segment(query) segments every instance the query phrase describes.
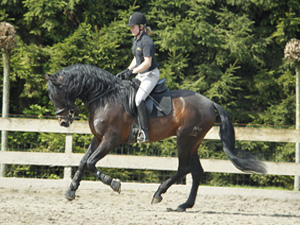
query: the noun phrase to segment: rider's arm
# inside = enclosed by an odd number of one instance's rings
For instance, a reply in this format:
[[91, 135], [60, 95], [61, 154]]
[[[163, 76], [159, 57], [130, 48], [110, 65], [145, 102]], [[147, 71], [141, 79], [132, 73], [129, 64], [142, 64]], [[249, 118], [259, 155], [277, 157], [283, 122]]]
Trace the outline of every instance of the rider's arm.
[[129, 67], [127, 68], [130, 70], [134, 70], [132, 69], [136, 68], [137, 64], [136, 63], [136, 58], [134, 57]]
[[139, 65], [139, 66], [133, 69], [133, 73], [136, 74], [143, 71], [147, 69], [151, 66], [152, 61], [152, 57], [150, 56], [148, 57], [144, 57], [144, 62]]

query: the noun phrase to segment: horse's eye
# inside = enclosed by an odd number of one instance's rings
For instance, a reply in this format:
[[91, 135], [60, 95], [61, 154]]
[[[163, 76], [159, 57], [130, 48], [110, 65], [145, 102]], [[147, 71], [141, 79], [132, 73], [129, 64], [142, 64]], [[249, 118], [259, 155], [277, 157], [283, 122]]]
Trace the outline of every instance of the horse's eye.
[[71, 115], [75, 114], [75, 110], [73, 109], [69, 109], [69, 114], [73, 114]]

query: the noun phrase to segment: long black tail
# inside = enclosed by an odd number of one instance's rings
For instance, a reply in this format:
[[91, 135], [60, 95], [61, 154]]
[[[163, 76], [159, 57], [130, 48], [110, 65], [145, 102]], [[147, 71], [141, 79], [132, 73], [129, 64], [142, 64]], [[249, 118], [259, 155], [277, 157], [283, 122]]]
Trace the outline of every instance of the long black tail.
[[226, 154], [227, 154], [234, 166], [240, 170], [245, 172], [258, 173], [266, 174], [267, 172], [264, 163], [256, 159], [249, 153], [235, 149], [235, 136], [234, 129], [232, 123], [232, 121], [228, 113], [219, 105], [215, 103], [214, 102], [214, 106], [218, 111], [220, 115], [221, 119], [220, 133], [219, 134], [223, 145], [223, 149]]

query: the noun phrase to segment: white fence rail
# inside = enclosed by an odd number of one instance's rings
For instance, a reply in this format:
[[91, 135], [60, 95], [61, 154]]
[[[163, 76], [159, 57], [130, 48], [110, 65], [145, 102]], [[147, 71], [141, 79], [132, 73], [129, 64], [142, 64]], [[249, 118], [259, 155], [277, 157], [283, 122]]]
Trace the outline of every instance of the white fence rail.
[[[0, 130], [30, 132], [39, 132], [62, 133], [66, 134], [65, 149], [65, 153], [44, 153], [0, 151], [0, 164], [16, 164], [31, 165], [60, 166], [65, 167], [64, 175], [64, 179], [69, 180], [71, 177], [71, 167], [78, 165], [83, 154], [78, 154], [72, 153], [72, 133], [90, 134], [90, 130], [86, 121], [75, 121], [71, 127], [67, 128], [60, 127], [56, 120], [25, 119], [9, 118], [0, 118]], [[170, 170], [175, 171], [177, 168], [177, 158], [167, 157], [139, 156], [109, 155], [99, 162], [98, 166], [110, 168], [142, 169], [157, 170]], [[245, 128], [235, 127], [236, 140], [260, 141], [271, 142], [300, 142], [300, 131], [296, 130], [291, 130], [260, 128]], [[279, 175], [300, 176], [300, 163], [277, 162], [266, 162], [268, 174]], [[243, 173], [236, 169], [229, 160], [201, 159], [202, 166], [206, 172], [235, 173]], [[206, 139], [219, 139], [219, 127], [213, 127], [206, 136]], [[10, 178], [1, 178], [1, 180], [7, 180]], [[2, 182], [0, 182], [0, 188]]]

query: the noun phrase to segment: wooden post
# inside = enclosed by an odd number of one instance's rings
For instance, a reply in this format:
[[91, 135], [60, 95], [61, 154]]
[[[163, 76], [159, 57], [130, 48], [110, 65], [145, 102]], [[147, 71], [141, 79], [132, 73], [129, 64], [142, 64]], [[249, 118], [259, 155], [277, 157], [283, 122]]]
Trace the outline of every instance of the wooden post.
[[[16, 32], [14, 27], [10, 24], [5, 22], [1, 22], [0, 25], [0, 37], [1, 35], [0, 44], [0, 52], [2, 52], [3, 58], [3, 65], [4, 69], [3, 80], [3, 91], [2, 112], [2, 117], [4, 118], [8, 117], [9, 109], [9, 98], [10, 84], [9, 80], [10, 68], [10, 59], [11, 49], [13, 49], [17, 44]], [[2, 130], [1, 135], [1, 151], [6, 151], [7, 149], [7, 132], [6, 130]], [[5, 166], [4, 164], [0, 165], [0, 177], [5, 175]]]
[[[65, 153], [66, 155], [70, 155], [72, 152], [72, 143], [73, 141], [72, 134], [66, 134], [65, 143]], [[64, 180], [71, 180], [72, 178], [72, 167], [65, 167], [64, 170]]]
[[[296, 68], [296, 129], [299, 130], [300, 128], [300, 62], [295, 62]], [[295, 156], [295, 161], [296, 163], [300, 163], [300, 143], [296, 143]], [[294, 189], [295, 191], [299, 191], [300, 189], [300, 178], [299, 176], [295, 176], [294, 179]]]
[[192, 186], [193, 181], [191, 173], [190, 173], [186, 175], [186, 185], [191, 186]]
[[[4, 69], [3, 82], [3, 91], [2, 110], [2, 118], [4, 118], [8, 117], [9, 111], [9, 100], [10, 80], [9, 76], [10, 72], [10, 53], [11, 52], [7, 51], [2, 54], [3, 56]], [[1, 151], [6, 151], [7, 149], [7, 132], [6, 130], [2, 130], [1, 135]], [[0, 177], [4, 177], [5, 175], [5, 164], [0, 164]]]
[[[286, 44], [284, 51], [284, 57], [291, 61], [289, 62], [293, 62], [295, 63], [296, 71], [296, 130], [300, 130], [300, 41], [294, 38]], [[300, 144], [298, 141], [295, 146], [295, 162], [298, 163], [300, 162]], [[294, 180], [294, 190], [299, 192], [300, 188], [300, 177], [295, 175]]]

